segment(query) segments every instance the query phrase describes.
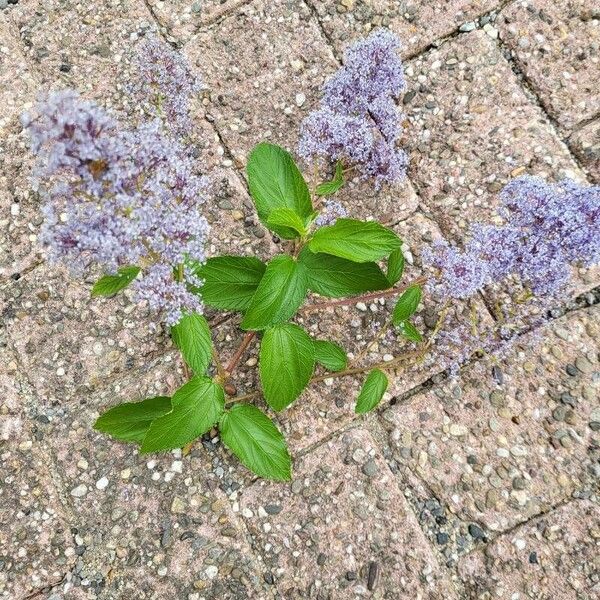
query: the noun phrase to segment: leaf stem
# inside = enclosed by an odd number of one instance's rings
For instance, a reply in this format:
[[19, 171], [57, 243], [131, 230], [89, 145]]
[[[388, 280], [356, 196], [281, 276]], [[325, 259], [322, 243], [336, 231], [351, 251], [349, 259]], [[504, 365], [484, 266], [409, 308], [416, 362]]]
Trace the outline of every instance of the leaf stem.
[[227, 378], [229, 378], [235, 369], [244, 353], [256, 335], [256, 331], [250, 331], [246, 333], [246, 334], [240, 345], [225, 370]]
[[380, 298], [393, 296], [403, 292], [411, 286], [424, 284], [427, 280], [426, 276], [422, 276], [402, 286], [359, 296], [354, 296], [334, 301], [320, 302], [307, 305], [305, 307], [301, 308], [299, 312], [311, 312], [320, 310], [325, 308], [348, 305], [355, 304], [361, 301], [365, 301], [374, 300]]

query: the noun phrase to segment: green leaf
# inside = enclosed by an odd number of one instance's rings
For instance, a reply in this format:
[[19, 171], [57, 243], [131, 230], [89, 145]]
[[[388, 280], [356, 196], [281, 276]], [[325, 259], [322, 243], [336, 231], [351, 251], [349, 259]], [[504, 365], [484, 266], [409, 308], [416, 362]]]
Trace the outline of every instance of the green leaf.
[[301, 251], [298, 261], [304, 265], [308, 279], [308, 286], [310, 290], [321, 295], [332, 298], [346, 297], [367, 292], [387, 289], [391, 286], [386, 277], [377, 264], [373, 262], [358, 263], [334, 256], [322, 253], [313, 253], [307, 247]]
[[345, 181], [343, 174], [343, 168], [341, 162], [337, 162], [335, 174], [333, 179], [327, 182], [323, 182], [317, 186], [315, 191], [318, 196], [327, 196], [332, 195], [340, 189], [344, 185]]
[[[295, 212], [304, 222], [308, 220], [313, 210], [308, 187], [303, 177], [290, 154], [279, 146], [267, 143], [259, 143], [250, 154], [247, 167], [248, 181], [250, 193], [255, 203], [260, 220], [267, 226], [270, 214], [277, 208], [288, 208]], [[280, 236], [286, 238], [294, 237], [293, 232], [290, 228], [277, 225], [270, 228]]]
[[318, 229], [309, 243], [310, 250], [314, 252], [322, 252], [360, 263], [379, 260], [387, 256], [393, 251], [400, 248], [401, 242], [394, 232], [375, 222], [367, 222], [351, 219], [339, 218], [334, 225]]
[[138, 402], [124, 403], [116, 406], [103, 413], [95, 422], [94, 429], [106, 433], [115, 438], [124, 441], [141, 443], [145, 436], [153, 420], [171, 411], [171, 399], [167, 397], [153, 397]]
[[394, 309], [392, 317], [394, 325], [396, 325], [408, 319], [414, 314], [417, 309], [421, 299], [422, 293], [420, 286], [415, 285], [408, 288], [400, 297]]
[[289, 255], [279, 255], [272, 259], [268, 264], [264, 275], [251, 301], [241, 325], [244, 330], [261, 330], [272, 325], [288, 320], [294, 315], [306, 296], [308, 285], [306, 269]]
[[388, 380], [386, 375], [379, 369], [373, 369], [368, 375], [362, 388], [356, 403], [355, 412], [361, 414], [368, 412], [377, 406], [381, 400], [388, 386]]
[[292, 324], [281, 324], [267, 330], [262, 339], [259, 357], [259, 372], [265, 400], [276, 411], [282, 410], [292, 403], [300, 394], [309, 382], [314, 370], [315, 362], [315, 350], [312, 338], [299, 326]]
[[127, 266], [119, 269], [116, 275], [106, 275], [99, 279], [94, 285], [91, 293], [93, 297], [102, 296], [111, 296], [126, 288], [137, 276], [141, 269], [136, 266]]
[[393, 251], [388, 258], [387, 273], [387, 278], [392, 286], [400, 280], [404, 271], [405, 261], [404, 255], [401, 248]]
[[415, 342], [422, 342], [423, 338], [419, 331], [416, 328], [410, 321], [404, 321], [397, 324], [398, 329], [401, 334], [402, 335], [409, 340]]
[[182, 447], [208, 431], [219, 419], [224, 409], [224, 389], [207, 377], [201, 376], [196, 376], [176, 391], [171, 400], [172, 411], [154, 420], [148, 430], [141, 447], [141, 453], [160, 451]]
[[347, 365], [347, 356], [344, 350], [338, 345], [329, 341], [319, 340], [314, 341], [315, 351], [315, 360], [330, 371], [337, 372], [345, 369]]
[[247, 309], [266, 269], [266, 265], [256, 258], [239, 256], [220, 256], [207, 259], [205, 264], [196, 263], [192, 268], [195, 275], [204, 280], [204, 285], [192, 290], [202, 297], [203, 301], [209, 306], [224, 310], [230, 310], [243, 311]]
[[291, 239], [306, 235], [307, 231], [305, 224], [302, 218], [299, 217], [295, 211], [289, 208], [277, 208], [271, 212], [267, 220], [267, 226], [275, 232], [279, 231], [283, 228], [292, 230], [292, 235], [290, 236], [280, 234], [282, 238]]
[[245, 466], [259, 476], [269, 479], [280, 481], [289, 481], [291, 477], [291, 460], [284, 437], [272, 421], [255, 406], [248, 404], [236, 404], [222, 415], [219, 425], [221, 438], [224, 443], [239, 459]]
[[175, 344], [179, 349], [186, 362], [197, 375], [205, 374], [206, 371], [211, 361], [212, 351], [212, 343], [209, 325], [204, 317], [196, 313], [184, 315], [178, 323], [171, 328], [171, 332], [172, 338]]

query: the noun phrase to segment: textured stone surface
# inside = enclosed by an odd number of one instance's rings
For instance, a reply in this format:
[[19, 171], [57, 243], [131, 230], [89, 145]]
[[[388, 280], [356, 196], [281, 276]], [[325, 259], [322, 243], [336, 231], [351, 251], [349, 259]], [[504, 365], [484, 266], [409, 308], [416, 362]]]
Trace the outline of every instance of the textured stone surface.
[[505, 530], [574, 496], [593, 494], [598, 445], [597, 418], [599, 368], [596, 340], [600, 331], [600, 315], [597, 308], [571, 314], [533, 335], [520, 340], [497, 365], [485, 362], [464, 373], [461, 381], [435, 388], [387, 411], [383, 416], [389, 435], [392, 463], [402, 483], [403, 474], [409, 471], [419, 476], [450, 511], [466, 521], [476, 522], [493, 531]]
[[600, 120], [596, 120], [577, 131], [570, 137], [569, 144], [589, 173], [592, 180], [600, 184]]
[[589, 501], [575, 501], [498, 538], [483, 552], [476, 552], [463, 559], [459, 566], [459, 571], [471, 598], [491, 597], [500, 599], [546, 597], [560, 598], [566, 600], [590, 600], [597, 597], [600, 590], [598, 583], [600, 526], [600, 508]]
[[518, 65], [534, 88], [537, 96], [548, 111], [565, 129], [569, 130], [580, 122], [595, 116], [600, 112], [600, 92], [598, 88], [600, 77], [600, 9], [597, 4], [579, 0], [519, 0], [508, 5], [500, 14], [496, 22], [502, 40], [510, 49]]
[[524, 173], [559, 179], [567, 175], [581, 179], [583, 175], [547, 123], [542, 112], [533, 104], [520, 86], [509, 65], [492, 39], [480, 30], [452, 39], [441, 47], [409, 62], [407, 66], [410, 93], [416, 94], [405, 106], [410, 125], [406, 135], [411, 156], [410, 175], [422, 200], [431, 211], [445, 234], [461, 239], [470, 222], [489, 219], [498, 203], [497, 193], [508, 179]]
[[368, 594], [378, 598], [399, 597], [442, 599], [458, 597], [449, 576], [438, 563], [434, 554], [425, 541], [415, 518], [389, 472], [373, 440], [365, 430], [350, 431], [328, 442], [313, 453], [297, 461], [294, 483], [286, 486], [258, 482], [240, 495], [239, 508], [257, 550], [263, 554], [265, 565], [283, 597], [290, 599], [312, 597], [355, 598]]
[[208, 90], [207, 118], [213, 122], [228, 146], [238, 166], [244, 166], [246, 155], [258, 141], [267, 139], [293, 150], [296, 145], [298, 124], [318, 100], [321, 84], [337, 65], [308, 7], [300, 0], [279, 0], [268, 2], [260, 0], [241, 7], [216, 24], [201, 30], [188, 41], [183, 50], [193, 64], [202, 74]]
[[374, 28], [381, 26], [387, 27], [399, 35], [403, 45], [403, 56], [412, 56], [423, 50], [436, 39], [449, 35], [467, 23], [474, 28], [479, 17], [501, 5], [502, 0], [434, 0], [427, 2], [412, 1], [402, 2], [391, 0], [308, 0], [315, 8], [325, 30], [340, 54], [351, 41], [365, 35]]
[[11, 122], [18, 116], [23, 105], [34, 99], [39, 90], [39, 82], [30, 65], [25, 58], [23, 50], [17, 33], [14, 28], [4, 20], [0, 18], [0, 135], [2, 135]]

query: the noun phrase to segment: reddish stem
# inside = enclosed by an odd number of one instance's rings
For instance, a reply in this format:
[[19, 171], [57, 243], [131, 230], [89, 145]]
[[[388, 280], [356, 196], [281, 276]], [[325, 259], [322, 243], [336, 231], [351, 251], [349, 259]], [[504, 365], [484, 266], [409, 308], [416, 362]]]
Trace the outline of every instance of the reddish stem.
[[229, 376], [233, 372], [240, 360], [246, 350], [254, 338], [257, 333], [253, 331], [249, 331], [251, 332], [247, 332], [241, 344], [232, 358], [229, 364], [226, 369], [226, 372]]
[[334, 301], [320, 302], [305, 306], [301, 310], [301, 312], [310, 312], [326, 308], [354, 304], [361, 301], [375, 300], [379, 298], [393, 296], [401, 293], [413, 285], [421, 285], [427, 281], [427, 278], [423, 276], [411, 282], [399, 287], [367, 294], [360, 296], [356, 296]]

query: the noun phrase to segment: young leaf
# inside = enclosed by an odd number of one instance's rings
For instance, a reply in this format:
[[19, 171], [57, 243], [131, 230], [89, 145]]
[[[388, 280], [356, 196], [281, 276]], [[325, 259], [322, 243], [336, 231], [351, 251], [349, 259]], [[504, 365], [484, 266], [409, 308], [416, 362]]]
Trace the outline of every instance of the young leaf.
[[115, 438], [124, 441], [141, 443], [145, 436], [153, 420], [171, 411], [171, 399], [167, 397], [154, 397], [137, 402], [123, 403], [112, 408], [103, 413], [95, 422], [94, 429], [106, 433]]
[[367, 292], [388, 289], [391, 285], [377, 264], [373, 262], [358, 263], [334, 256], [322, 253], [313, 253], [307, 247], [301, 251], [298, 261], [304, 265], [308, 280], [308, 286], [310, 290], [321, 295], [332, 298], [346, 297]]
[[400, 280], [404, 271], [405, 259], [401, 248], [393, 251], [388, 258], [387, 273], [387, 278], [392, 286]]
[[344, 350], [338, 345], [329, 341], [319, 340], [314, 341], [315, 351], [315, 360], [330, 371], [334, 372], [344, 370], [347, 365], [347, 356]]
[[259, 476], [269, 479], [280, 481], [289, 481], [291, 477], [291, 460], [284, 437], [271, 420], [255, 406], [248, 404], [236, 404], [222, 415], [219, 424], [219, 428], [222, 441], [239, 459], [245, 466]]
[[[247, 169], [249, 189], [256, 206], [260, 220], [268, 227], [268, 220], [271, 212], [278, 208], [289, 208], [305, 221], [309, 218], [313, 210], [308, 187], [303, 177], [290, 154], [279, 146], [267, 143], [260, 143], [251, 152], [248, 161]], [[286, 238], [294, 237], [292, 228], [277, 225], [271, 228], [280, 236]]]
[[266, 402], [276, 411], [283, 410], [297, 398], [308, 383], [313, 373], [315, 364], [315, 350], [312, 338], [299, 326], [292, 324], [282, 324], [272, 327], [266, 331], [262, 340], [259, 356], [259, 371], [262, 388]]
[[207, 259], [205, 264], [195, 263], [192, 267], [194, 274], [204, 281], [201, 287], [192, 290], [198, 294], [207, 305], [218, 309], [242, 311], [246, 310], [259, 284], [267, 266], [255, 257], [231, 256], [220, 256]]
[[322, 183], [317, 186], [315, 191], [317, 195], [322, 196], [327, 196], [332, 195], [340, 189], [344, 185], [345, 181], [343, 175], [343, 168], [341, 162], [337, 162], [335, 174], [332, 180]]
[[182, 355], [189, 367], [198, 375], [204, 375], [210, 363], [212, 354], [212, 346], [211, 335], [208, 323], [204, 317], [196, 313], [184, 315], [178, 323], [171, 328], [171, 335], [174, 342], [181, 352]]
[[422, 341], [423, 337], [413, 324], [409, 321], [402, 321], [397, 326], [399, 331], [403, 336], [409, 340], [417, 343]]
[[322, 228], [317, 230], [308, 245], [311, 251], [326, 253], [360, 263], [379, 260], [387, 256], [393, 251], [400, 248], [401, 242], [394, 232], [375, 222], [367, 222], [351, 219], [339, 218], [334, 225]]
[[209, 430], [219, 419], [224, 409], [224, 389], [207, 377], [196, 376], [176, 391], [171, 400], [172, 411], [154, 420], [147, 432], [141, 447], [141, 452], [145, 453], [180, 448], [184, 446]]
[[306, 269], [289, 255], [279, 255], [272, 259], [268, 264], [264, 275], [251, 301], [241, 325], [244, 330], [261, 330], [272, 325], [288, 320], [294, 315], [306, 296], [308, 283]]
[[398, 325], [402, 322], [406, 321], [409, 317], [413, 315], [417, 309], [421, 299], [422, 293], [420, 286], [415, 285], [408, 288], [400, 297], [394, 309], [392, 317], [394, 325]]
[[386, 375], [379, 369], [373, 369], [368, 375], [362, 388], [356, 403], [355, 412], [361, 414], [368, 412], [377, 406], [381, 400], [388, 386], [388, 380]]
[[94, 285], [91, 293], [93, 297], [102, 296], [111, 296], [126, 288], [137, 276], [141, 269], [136, 266], [127, 266], [119, 269], [116, 275], [106, 275], [99, 279]]
[[286, 239], [291, 239], [306, 235], [307, 231], [304, 221], [298, 215], [295, 211], [289, 208], [277, 208], [271, 212], [267, 220], [267, 226], [274, 231], [281, 230], [281, 228], [290, 229], [292, 230], [292, 236], [280, 235]]

